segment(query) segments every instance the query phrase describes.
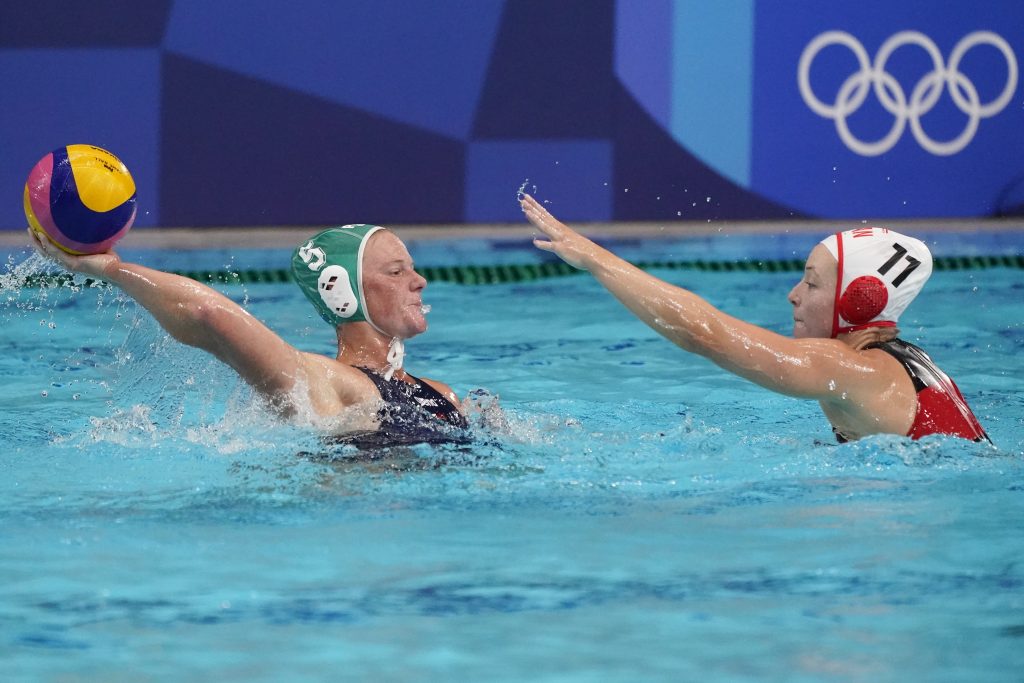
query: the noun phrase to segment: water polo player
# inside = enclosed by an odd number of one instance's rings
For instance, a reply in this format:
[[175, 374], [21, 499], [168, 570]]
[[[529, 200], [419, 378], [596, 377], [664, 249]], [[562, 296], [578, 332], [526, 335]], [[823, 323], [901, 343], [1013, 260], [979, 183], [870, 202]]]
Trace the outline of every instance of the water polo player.
[[547, 237], [533, 240], [538, 249], [553, 252], [572, 266], [587, 271], [646, 324], [682, 348], [710, 359], [721, 367], [773, 391], [818, 401], [840, 442], [880, 433], [907, 435], [915, 439], [931, 434], [947, 434], [974, 440], [989, 439], [956, 386], [922, 350], [897, 338], [897, 318], [921, 289], [932, 271], [932, 257], [923, 242], [882, 228], [865, 228], [842, 232], [825, 239], [810, 252], [802, 279], [789, 293], [794, 322], [792, 339], [724, 314], [692, 292], [661, 281], [626, 262], [558, 221], [532, 197], [524, 194], [520, 202], [527, 219]]
[[422, 294], [427, 282], [416, 272], [406, 247], [395, 234], [378, 226], [355, 225], [325, 230], [302, 243], [293, 253], [292, 268], [297, 282], [323, 319], [337, 331], [337, 354], [335, 358], [299, 351], [231, 300], [211, 288], [184, 277], [121, 261], [115, 252], [78, 256], [66, 253], [29, 231], [36, 249], [68, 269], [112, 283], [136, 300], [178, 341], [207, 351], [231, 367], [283, 416], [311, 415], [317, 424], [332, 432], [358, 435], [375, 434], [374, 445], [464, 439], [466, 422], [452, 389], [441, 382], [413, 377], [404, 371], [404, 340], [427, 330]]

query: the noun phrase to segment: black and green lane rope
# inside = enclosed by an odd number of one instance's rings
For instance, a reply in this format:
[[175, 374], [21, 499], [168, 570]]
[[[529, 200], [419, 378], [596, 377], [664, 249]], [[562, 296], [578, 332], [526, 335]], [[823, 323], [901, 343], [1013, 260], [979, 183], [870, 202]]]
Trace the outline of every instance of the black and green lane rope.
[[[467, 285], [495, 284], [525, 282], [571, 275], [582, 272], [561, 261], [549, 261], [538, 263], [485, 265], [426, 266], [418, 270], [429, 282], [449, 282]], [[759, 272], [798, 272], [804, 269], [804, 259], [754, 260], [698, 260], [672, 261], [639, 261], [635, 265], [644, 270], [686, 270], [712, 272], [750, 271]], [[215, 284], [274, 284], [291, 282], [292, 276], [287, 268], [271, 269], [221, 270], [173, 270], [169, 271], [201, 282]], [[937, 256], [934, 260], [934, 271], [977, 270], [996, 268], [1024, 269], [1024, 255], [1012, 255]], [[29, 276], [16, 284], [29, 287], [59, 286], [73, 282], [68, 273]], [[92, 278], [78, 281], [88, 286], [96, 283]], [[5, 288], [0, 280], [0, 289]]]

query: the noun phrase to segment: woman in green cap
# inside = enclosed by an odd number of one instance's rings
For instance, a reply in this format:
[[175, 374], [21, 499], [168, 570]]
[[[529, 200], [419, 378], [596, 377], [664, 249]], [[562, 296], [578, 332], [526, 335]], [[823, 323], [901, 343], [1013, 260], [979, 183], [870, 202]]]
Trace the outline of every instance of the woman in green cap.
[[29, 231], [36, 249], [68, 269], [114, 284], [139, 303], [178, 341], [207, 351], [231, 367], [283, 417], [310, 412], [334, 434], [376, 435], [375, 446], [392, 442], [433, 442], [465, 439], [467, 423], [453, 390], [442, 382], [414, 377], [403, 370], [404, 341], [427, 330], [422, 294], [427, 281], [415, 271], [405, 244], [393, 233], [376, 225], [352, 225], [321, 231], [294, 250], [292, 269], [297, 283], [325, 321], [335, 328], [338, 348], [335, 358], [296, 349], [233, 301], [213, 289], [188, 278], [121, 261], [116, 252], [80, 256], [68, 254]]

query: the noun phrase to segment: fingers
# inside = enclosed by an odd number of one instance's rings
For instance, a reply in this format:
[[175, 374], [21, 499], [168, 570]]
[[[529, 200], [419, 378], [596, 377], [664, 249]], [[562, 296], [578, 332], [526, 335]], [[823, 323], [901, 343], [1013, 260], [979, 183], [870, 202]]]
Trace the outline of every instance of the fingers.
[[566, 227], [558, 221], [545, 209], [532, 198], [528, 195], [524, 195], [524, 197], [521, 201], [521, 207], [526, 217], [532, 224], [543, 232], [549, 237], [557, 239], [564, 234]]
[[523, 206], [525, 211], [526, 207], [531, 206], [537, 208], [541, 208], [541, 206], [530, 194], [523, 193], [521, 200], [520, 199], [521, 206]]
[[27, 228], [30, 239], [31, 246], [39, 253], [44, 256], [49, 258], [53, 258], [53, 255], [50, 251], [49, 246], [39, 233], [31, 227]]
[[586, 254], [593, 244], [556, 219], [530, 195], [523, 193], [520, 199], [521, 207], [527, 219], [542, 232], [544, 236], [534, 237], [533, 245], [540, 250], [554, 253], [565, 262], [578, 269], [588, 269]]
[[544, 209], [532, 196], [524, 193], [520, 200], [521, 209], [528, 217], [531, 213], [538, 214]]
[[528, 217], [537, 217], [541, 219], [551, 219], [552, 222], [555, 222], [550, 213], [530, 195], [524, 194], [522, 199], [520, 200], [521, 208]]
[[35, 238], [40, 249], [44, 255], [63, 264], [65, 252], [63, 252], [57, 247], [47, 238], [36, 233]]
[[554, 227], [548, 223], [544, 216], [531, 209], [526, 209], [524, 213], [527, 219], [536, 227], [551, 237], [554, 231]]
[[47, 237], [30, 227], [28, 230], [33, 247], [40, 255], [53, 261], [66, 269], [71, 270], [71, 256], [58, 247]]

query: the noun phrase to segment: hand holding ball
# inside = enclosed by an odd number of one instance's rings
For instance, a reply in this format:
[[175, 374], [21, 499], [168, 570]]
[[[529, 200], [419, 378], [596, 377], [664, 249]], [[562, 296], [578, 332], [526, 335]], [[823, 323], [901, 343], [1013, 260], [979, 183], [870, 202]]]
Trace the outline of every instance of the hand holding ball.
[[73, 254], [94, 254], [106, 252], [128, 232], [136, 216], [136, 190], [134, 181], [125, 165], [109, 151], [89, 145], [69, 145], [56, 150], [42, 158], [30, 172], [24, 191], [24, 208], [30, 227], [67, 252]]

